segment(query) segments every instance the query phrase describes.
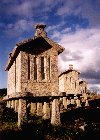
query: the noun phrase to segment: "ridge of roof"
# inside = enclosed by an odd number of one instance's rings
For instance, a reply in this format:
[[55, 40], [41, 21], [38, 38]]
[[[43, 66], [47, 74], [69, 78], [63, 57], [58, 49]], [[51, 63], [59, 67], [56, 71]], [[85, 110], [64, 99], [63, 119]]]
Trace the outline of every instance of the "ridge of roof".
[[77, 70], [73, 69], [70, 70], [69, 68], [68, 70], [64, 70], [66, 71], [60, 73], [58, 77], [59, 77], [64, 74], [66, 74], [72, 71], [74, 71], [78, 72], [79, 75], [81, 73]]

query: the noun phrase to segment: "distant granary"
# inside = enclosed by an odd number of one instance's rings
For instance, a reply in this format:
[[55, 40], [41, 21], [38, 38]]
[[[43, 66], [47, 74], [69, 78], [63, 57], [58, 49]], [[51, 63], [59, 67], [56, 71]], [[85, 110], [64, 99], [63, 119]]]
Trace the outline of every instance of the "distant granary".
[[59, 75], [59, 91], [62, 92], [66, 92], [66, 94], [77, 94], [75, 95], [80, 94], [85, 94], [87, 91], [87, 82], [79, 79], [81, 78], [79, 77], [80, 73], [78, 70], [73, 69], [73, 65], [71, 63], [69, 66], [69, 69], [63, 72]]

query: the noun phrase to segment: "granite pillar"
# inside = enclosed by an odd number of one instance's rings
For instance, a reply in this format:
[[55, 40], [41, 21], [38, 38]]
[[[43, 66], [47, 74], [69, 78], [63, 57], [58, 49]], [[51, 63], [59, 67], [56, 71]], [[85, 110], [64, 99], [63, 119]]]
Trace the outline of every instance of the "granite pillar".
[[58, 99], [54, 99], [52, 102], [52, 109], [51, 120], [51, 124], [56, 125], [60, 125], [61, 124], [60, 119], [60, 115], [59, 104], [59, 100]]
[[20, 127], [25, 124], [27, 123], [27, 107], [26, 100], [20, 99], [19, 100], [18, 113], [18, 127]]
[[67, 108], [67, 104], [66, 97], [63, 97], [63, 104], [64, 108]]
[[33, 114], [37, 113], [36, 112], [36, 103], [31, 102], [31, 108], [30, 112]]
[[15, 100], [15, 112], [18, 112], [18, 108], [19, 100]]
[[44, 102], [43, 109], [43, 119], [50, 119], [50, 112], [49, 103]]
[[37, 116], [42, 116], [43, 114], [42, 109], [43, 109], [42, 105], [43, 104], [38, 102], [37, 105]]
[[87, 100], [86, 98], [85, 106], [89, 106], [88, 98]]
[[77, 99], [76, 101], [77, 107], [81, 107], [81, 104], [80, 99]]

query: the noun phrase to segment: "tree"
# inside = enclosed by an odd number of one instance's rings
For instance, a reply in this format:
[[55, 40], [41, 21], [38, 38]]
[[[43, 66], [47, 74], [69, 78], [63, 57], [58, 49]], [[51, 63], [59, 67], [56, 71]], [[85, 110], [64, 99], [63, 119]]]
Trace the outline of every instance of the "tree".
[[4, 89], [0, 89], [0, 97], [3, 97], [7, 95], [7, 88], [2, 88]]

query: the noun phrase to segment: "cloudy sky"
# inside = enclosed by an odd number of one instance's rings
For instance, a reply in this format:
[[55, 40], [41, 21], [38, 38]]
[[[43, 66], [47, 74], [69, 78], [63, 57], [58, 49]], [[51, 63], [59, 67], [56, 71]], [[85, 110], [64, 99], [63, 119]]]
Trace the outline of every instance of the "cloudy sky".
[[79, 70], [81, 72], [80, 77], [80, 79], [87, 80], [88, 84], [88, 88], [99, 88], [100, 90], [100, 0], [55, 0], [57, 1], [51, 0], [0, 0], [0, 88], [2, 88], [6, 87], [7, 83], [7, 72], [3, 71], [9, 54], [18, 42], [28, 38], [32, 38], [34, 34], [35, 30], [34, 29], [34, 25], [37, 23], [44, 23], [47, 25], [46, 28], [47, 33], [49, 38], [50, 38], [57, 42], [65, 48], [65, 51], [61, 54], [59, 56], [59, 72], [63, 71], [67, 69], [68, 69], [69, 64], [73, 64], [75, 69]]

